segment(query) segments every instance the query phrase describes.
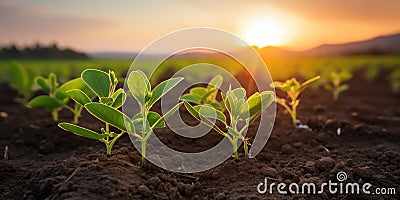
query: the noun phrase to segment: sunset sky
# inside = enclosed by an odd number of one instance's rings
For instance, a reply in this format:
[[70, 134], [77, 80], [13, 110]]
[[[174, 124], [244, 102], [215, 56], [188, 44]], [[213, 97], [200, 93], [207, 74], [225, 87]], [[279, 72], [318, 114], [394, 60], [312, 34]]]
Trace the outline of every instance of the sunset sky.
[[51, 0], [32, 1], [28, 0], [0, 0], [0, 45], [15, 43], [21, 45], [32, 44], [37, 41], [44, 43], [56, 42], [62, 46], [67, 46], [89, 52], [115, 51], [134, 52], [139, 51], [153, 40], [170, 32], [185, 28], [196, 27], [213, 27], [231, 32], [241, 37], [252, 45], [269, 45], [284, 46], [292, 50], [302, 50], [314, 47], [324, 43], [340, 43], [367, 39], [380, 35], [386, 35], [400, 32], [400, 0], [382, 0], [378, 1], [358, 0], [347, 1], [329, 0], [251, 0], [247, 1], [229, 0], [178, 0], [158, 1], [154, 0], [138, 1], [131, 0], [117, 1], [105, 1], [93, 0], [73, 1]]

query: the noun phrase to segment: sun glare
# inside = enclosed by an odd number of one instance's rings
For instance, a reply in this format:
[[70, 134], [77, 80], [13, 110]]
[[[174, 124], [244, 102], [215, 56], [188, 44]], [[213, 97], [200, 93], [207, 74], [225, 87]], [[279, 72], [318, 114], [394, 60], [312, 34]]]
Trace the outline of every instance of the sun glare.
[[244, 34], [245, 38], [250, 45], [257, 45], [258, 47], [273, 46], [278, 46], [283, 44], [284, 42], [283, 34], [284, 34], [282, 26], [280, 25], [278, 21], [274, 21], [269, 19], [261, 18], [250, 22], [246, 28]]

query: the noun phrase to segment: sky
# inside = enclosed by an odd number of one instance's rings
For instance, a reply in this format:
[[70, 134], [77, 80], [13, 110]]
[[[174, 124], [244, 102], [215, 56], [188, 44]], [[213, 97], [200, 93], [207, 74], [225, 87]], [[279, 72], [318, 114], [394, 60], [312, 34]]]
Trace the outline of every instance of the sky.
[[252, 45], [263, 46], [267, 45], [282, 46], [290, 50], [300, 51], [327, 43], [331, 44], [362, 40], [372, 38], [376, 36], [400, 33], [400, 0], [382, 0], [378, 1], [360, 0], [244, 0], [145, 0], [141, 1], [137, 0], [104, 1], [96, 0], [65, 1], [61, 0], [0, 0], [0, 45], [15, 43], [19, 45], [30, 45], [36, 42], [40, 42], [46, 44], [56, 42], [61, 46], [68, 47], [87, 52], [138, 52], [156, 39], [171, 32], [186, 28], [197, 27], [209, 27], [221, 29], [237, 35]]

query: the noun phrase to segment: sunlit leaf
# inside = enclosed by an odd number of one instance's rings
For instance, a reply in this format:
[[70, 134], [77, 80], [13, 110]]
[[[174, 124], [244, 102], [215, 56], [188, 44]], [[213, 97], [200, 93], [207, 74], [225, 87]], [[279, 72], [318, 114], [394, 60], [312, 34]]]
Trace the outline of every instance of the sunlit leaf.
[[73, 133], [80, 136], [92, 139], [102, 139], [106, 137], [108, 135], [106, 134], [100, 134], [91, 130], [73, 124], [67, 123], [63, 122], [65, 123], [62, 123], [58, 124], [59, 127], [65, 130]]
[[149, 82], [146, 76], [142, 71], [138, 70], [136, 71], [132, 71], [129, 76], [127, 82], [129, 89], [131, 93], [141, 106], [144, 106], [146, 101], [146, 96], [150, 93], [151, 89], [151, 87]]
[[27, 105], [28, 108], [31, 108], [42, 107], [46, 109], [51, 111], [55, 109], [60, 107], [61, 106], [59, 102], [55, 99], [51, 97], [43, 95], [41, 96], [36, 97], [30, 101]]
[[148, 103], [149, 108], [150, 107], [157, 101], [174, 87], [180, 82], [184, 79], [180, 77], [177, 78], [173, 78], [164, 81], [159, 84], [153, 89], [152, 94]]
[[87, 84], [87, 85], [97, 96], [102, 97], [107, 97], [109, 96], [109, 92], [111, 85], [110, 79], [108, 74], [102, 71], [94, 69], [88, 69], [84, 71], [83, 71], [81, 75], [82, 80]]
[[91, 100], [85, 93], [78, 89], [73, 89], [68, 91], [67, 91], [66, 95], [71, 98], [78, 103], [83, 106], [86, 104], [91, 102]]
[[127, 131], [126, 127], [125, 126], [125, 120], [130, 121], [128, 116], [116, 109], [107, 105], [99, 103], [89, 103], [85, 105], [85, 107], [88, 111], [90, 113], [97, 118], [102, 121], [110, 124], [121, 130], [126, 131]]

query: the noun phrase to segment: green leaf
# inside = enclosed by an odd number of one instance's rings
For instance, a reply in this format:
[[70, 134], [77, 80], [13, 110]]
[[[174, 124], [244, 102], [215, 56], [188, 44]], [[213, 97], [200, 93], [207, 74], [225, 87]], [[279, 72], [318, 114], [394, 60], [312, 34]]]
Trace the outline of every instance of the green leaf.
[[187, 94], [189, 93], [183, 95], [179, 98], [183, 101], [185, 101], [194, 103], [199, 104], [201, 103], [201, 99], [198, 97], [191, 94]]
[[215, 108], [210, 105], [206, 104], [207, 105], [198, 105], [193, 107], [199, 114], [200, 118], [201, 116], [213, 119], [216, 119], [220, 121], [225, 123], [226, 125], [226, 118], [224, 114], [220, 111], [215, 109]]
[[42, 107], [46, 109], [51, 111], [60, 107], [61, 107], [60, 102], [55, 99], [51, 97], [44, 95], [36, 97], [30, 101], [27, 105], [28, 108], [31, 108]]
[[306, 81], [301, 84], [300, 91], [302, 91], [311, 85], [311, 84], [320, 79], [320, 76], [316, 76], [316, 77], [310, 79]]
[[192, 88], [189, 93], [194, 96], [198, 97], [198, 98], [202, 99], [202, 97], [206, 94], [207, 90], [205, 88], [199, 87], [194, 87], [196, 88]]
[[213, 88], [209, 90], [207, 90], [207, 91], [203, 96], [201, 100], [201, 102], [207, 101], [205, 100], [207, 99], [212, 99], [212, 101], [215, 97], [218, 90], [216, 89], [218, 88]]
[[73, 133], [77, 135], [91, 139], [97, 139], [99, 140], [104, 138], [108, 135], [106, 134], [100, 134], [91, 130], [85, 128], [72, 124], [63, 122], [58, 124], [59, 127], [65, 130]]
[[127, 84], [130, 91], [134, 97], [138, 102], [141, 106], [144, 106], [146, 102], [146, 97], [149, 95], [151, 88], [150, 84], [146, 76], [142, 71], [138, 70], [136, 71], [132, 71], [129, 76]]
[[176, 78], [174, 78], [167, 80], [164, 81], [159, 84], [153, 89], [151, 98], [150, 99], [148, 105], [150, 107], [157, 101], [174, 87], [180, 82], [184, 79], [180, 77]]
[[100, 101], [101, 103], [109, 105], [113, 103], [114, 101], [115, 100], [111, 97], [100, 97]]
[[[166, 126], [165, 123], [165, 122], [159, 114], [155, 112], [151, 111], [150, 111], [147, 116], [147, 126], [146, 130], [158, 128], [162, 128]], [[142, 130], [143, 122], [143, 118], [142, 113], [139, 113], [135, 115], [132, 120], [136, 130]]]
[[[250, 109], [250, 114], [251, 114], [249, 122], [249, 124], [253, 123], [264, 110], [273, 102], [274, 98], [274, 93], [271, 91], [262, 91], [259, 96], [261, 99], [261, 109], [257, 110], [254, 110]], [[257, 105], [254, 107], [258, 107]], [[252, 107], [254, 108], [253, 105]], [[250, 103], [249, 104], [250, 106]]]
[[232, 90], [233, 95], [239, 100], [240, 99], [244, 99], [246, 96], [246, 90], [243, 88], [234, 88], [236, 89]]
[[120, 93], [116, 96], [112, 105], [112, 107], [116, 108], [120, 108], [124, 103], [126, 99], [126, 94], [123, 92]]
[[209, 90], [213, 88], [218, 88], [222, 85], [223, 79], [224, 78], [220, 75], [216, 75], [218, 76], [213, 77], [211, 81], [209, 83], [207, 87], [208, 91]]
[[109, 96], [109, 92], [111, 85], [110, 79], [108, 74], [102, 71], [93, 69], [88, 69], [84, 71], [83, 71], [81, 75], [81, 77], [83, 80], [87, 85], [97, 96], [102, 97], [107, 97]]
[[50, 88], [50, 90], [54, 92], [55, 91], [57, 90], [59, 85], [57, 81], [57, 77], [56, 74], [52, 73], [50, 73], [48, 77], [48, 81]]
[[340, 72], [339, 76], [342, 82], [350, 80], [352, 78], [352, 74], [348, 71], [344, 71]]
[[349, 85], [348, 84], [344, 84], [338, 87], [338, 91], [341, 92], [345, 91], [349, 89]]
[[224, 136], [226, 136], [226, 135], [218, 126], [214, 125], [211, 121], [206, 118], [202, 118], [201, 120], [199, 112], [191, 105], [187, 102], [185, 101], [183, 102], [186, 108], [190, 114], [198, 120], [210, 127], [214, 129], [220, 134]]
[[68, 91], [67, 91], [66, 95], [71, 98], [78, 103], [83, 106], [86, 104], [91, 102], [91, 100], [85, 93], [78, 89], [73, 89]]
[[35, 82], [39, 87], [39, 88], [48, 93], [50, 93], [50, 87], [47, 80], [43, 77], [41, 76], [37, 76], [34, 81], [35, 81]]
[[333, 92], [333, 87], [329, 84], [328, 84], [324, 86], [325, 89], [329, 91]]
[[127, 131], [125, 124], [125, 121], [130, 121], [129, 117], [120, 111], [114, 108], [104, 104], [98, 103], [96, 103], [92, 102], [94, 103], [89, 103], [85, 105], [85, 107], [88, 111], [90, 113], [97, 118], [102, 121], [106, 123], [108, 123], [117, 128], [124, 131]]
[[19, 91], [20, 94], [27, 95], [30, 93], [30, 83], [31, 81], [28, 73], [25, 68], [20, 65], [16, 64], [13, 64], [12, 68], [11, 66], [11, 77], [10, 84]]
[[286, 83], [278, 81], [274, 81], [274, 82], [270, 84], [270, 87], [277, 88], [284, 88], [286, 85]]
[[150, 127], [158, 128], [162, 128], [166, 126], [165, 122], [164, 120], [160, 120], [161, 118], [161, 117], [158, 113], [150, 111], [148, 114], [147, 118], [149, 123]]
[[66, 98], [69, 96], [65, 93], [67, 93], [67, 91], [74, 89], [79, 89], [83, 92], [90, 98], [92, 98], [93, 94], [93, 92], [87, 86], [83, 80], [79, 77], [71, 80], [61, 85], [58, 89], [56, 94], [56, 98], [61, 100]]

